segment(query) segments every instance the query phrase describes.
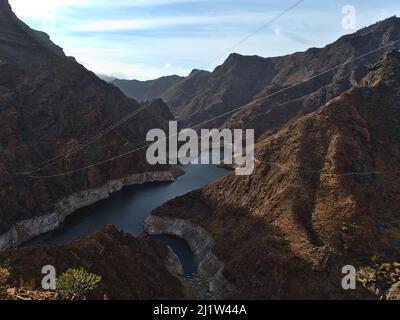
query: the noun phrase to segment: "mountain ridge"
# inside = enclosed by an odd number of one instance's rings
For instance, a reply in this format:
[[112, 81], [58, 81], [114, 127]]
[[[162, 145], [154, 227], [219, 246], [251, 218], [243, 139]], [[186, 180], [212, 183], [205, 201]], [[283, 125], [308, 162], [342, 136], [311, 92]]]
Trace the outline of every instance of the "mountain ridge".
[[121, 89], [121, 91], [129, 97], [133, 98], [139, 101], [145, 101], [157, 99], [162, 98], [163, 94], [169, 89], [183, 80], [184, 78], [176, 75], [172, 75], [158, 78], [159, 79], [145, 81], [133, 80], [124, 80], [116, 79], [110, 82], [112, 84]]
[[[395, 48], [400, 48], [399, 41], [391, 47], [387, 45], [400, 39], [400, 18], [392, 17], [353, 33], [341, 37], [336, 41], [321, 48], [311, 48], [306, 51], [277, 57], [244, 56], [236, 53], [230, 54], [226, 61], [212, 72], [202, 76], [201, 82], [189, 75], [183, 84], [171, 89], [162, 96], [176, 118], [186, 126], [191, 127], [217, 117], [217, 119], [206, 124], [206, 128], [255, 128], [257, 138], [273, 133], [290, 120], [316, 110], [320, 106], [354, 86], [366, 75], [369, 65], [373, 65], [387, 52]], [[321, 72], [346, 64], [316, 79], [310, 80], [294, 88], [292, 86]], [[254, 103], [243, 110], [234, 111], [238, 108], [270, 95], [275, 95], [263, 102]], [[388, 47], [376, 52], [364, 55], [386, 44]], [[274, 92], [286, 91], [276, 96]], [[218, 116], [226, 113], [232, 113], [223, 117]], [[349, 63], [353, 58], [358, 60]], [[357, 59], [364, 54], [363, 58]]]
[[[92, 198], [100, 199], [113, 191], [110, 187], [117, 181], [121, 184], [128, 183], [131, 176], [136, 176], [129, 183], [156, 180], [159, 175], [164, 179], [168, 176], [172, 177], [169, 166], [149, 166], [143, 151], [75, 174], [51, 179], [39, 178], [47, 175], [58, 174], [97, 163], [134, 149], [145, 144], [146, 133], [154, 127], [167, 129], [169, 120], [174, 119], [167, 106], [160, 100], [151, 103], [142, 111], [127, 122], [95, 140], [85, 148], [66, 157], [62, 156], [97, 134], [138, 110], [141, 106], [138, 102], [125, 96], [119, 89], [98, 78], [94, 73], [87, 70], [73, 59], [65, 56], [42, 32], [38, 40], [38, 34], [17, 19], [6, 0], [0, 0], [0, 99], [0, 203], [0, 248], [5, 243], [19, 237], [25, 239], [29, 233], [24, 224], [18, 226], [18, 222], [37, 218], [58, 212], [61, 222], [66, 212], [59, 209], [59, 204], [65, 211], [65, 205], [61, 202], [67, 200], [69, 209], [77, 205], [74, 196], [83, 192], [89, 193], [95, 190], [104, 190], [99, 194], [92, 194]], [[57, 159], [49, 168], [41, 169], [40, 163], [48, 163], [48, 159]], [[34, 172], [38, 178], [34, 178], [23, 172]]]

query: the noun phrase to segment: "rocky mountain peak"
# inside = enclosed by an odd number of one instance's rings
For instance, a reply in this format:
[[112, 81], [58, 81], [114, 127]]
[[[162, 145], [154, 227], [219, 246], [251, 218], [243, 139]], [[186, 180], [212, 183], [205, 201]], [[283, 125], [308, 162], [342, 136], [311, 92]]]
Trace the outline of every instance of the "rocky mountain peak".
[[390, 41], [394, 41], [399, 39], [400, 27], [400, 18], [394, 16], [381, 21], [374, 24], [361, 29], [354, 33], [346, 35], [341, 37], [337, 42], [344, 42], [349, 41], [361, 45], [362, 43], [358, 41], [364, 37], [372, 34], [376, 34], [376, 36], [384, 34], [387, 37], [383, 40]]
[[228, 57], [222, 66], [223, 67], [228, 69], [232, 67], [238, 67], [240, 68], [255, 64], [265, 64], [265, 62], [269, 60], [269, 58], [265, 58], [255, 55], [250, 56], [246, 55], [242, 55], [237, 53], [233, 53], [228, 56]]
[[[164, 96], [167, 103], [177, 118], [188, 126], [195, 125], [206, 121], [215, 116], [225, 114], [262, 97], [268, 96], [285, 88], [290, 87], [323, 71], [335, 68], [332, 72], [322, 77], [314, 79], [265, 101], [260, 103], [256, 103], [238, 112], [233, 112], [226, 117], [220, 117], [215, 121], [207, 124], [208, 127], [256, 128], [256, 135], [261, 136], [276, 130], [289, 120], [316, 110], [322, 105], [353, 87], [358, 85], [368, 72], [368, 67], [375, 64], [388, 51], [395, 48], [400, 48], [400, 42], [393, 42], [400, 39], [400, 19], [395, 16], [360, 30], [352, 34], [344, 36], [332, 43], [322, 48], [312, 48], [304, 52], [299, 52], [284, 56], [265, 58], [257, 56], [248, 56], [232, 53], [221, 66], [219, 66], [210, 74], [197, 81], [193, 77], [184, 85], [177, 86], [172, 92], [174, 97], [170, 94]], [[364, 57], [351, 64], [346, 62], [361, 56]], [[341, 69], [335, 67], [345, 64]], [[393, 43], [392, 48], [388, 45]]]
[[189, 75], [189, 77], [192, 77], [202, 73], [203, 74], [209, 74], [210, 72], [203, 70], [197, 69], [193, 69]]

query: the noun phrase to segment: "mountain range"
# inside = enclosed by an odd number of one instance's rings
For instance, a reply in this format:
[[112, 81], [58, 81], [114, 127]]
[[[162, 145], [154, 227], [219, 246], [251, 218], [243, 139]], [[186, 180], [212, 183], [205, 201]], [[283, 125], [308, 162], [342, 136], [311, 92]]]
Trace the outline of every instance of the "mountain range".
[[184, 80], [184, 77], [174, 76], [168, 76], [153, 80], [148, 81], [128, 80], [123, 80], [115, 79], [109, 82], [121, 89], [122, 92], [128, 96], [140, 101], [152, 100], [161, 98], [167, 90]]
[[[135, 299], [177, 299], [209, 297], [219, 299], [383, 299], [395, 296], [400, 282], [400, 217], [398, 207], [400, 197], [400, 18], [393, 17], [344, 37], [321, 49], [316, 48], [286, 56], [269, 58], [233, 54], [212, 72], [195, 70], [187, 77], [172, 76], [146, 82], [117, 80], [107, 83], [69, 57], [43, 33], [31, 29], [13, 14], [7, 0], [0, 0], [0, 171], [0, 250], [9, 249], [0, 254], [0, 262], [9, 261], [15, 266], [8, 285], [17, 287], [21, 278], [38, 288], [41, 275], [37, 273], [43, 263], [52, 263], [63, 269], [82, 266], [104, 277], [103, 285], [88, 298]], [[249, 176], [229, 175], [205, 187], [169, 201], [154, 211], [144, 224], [148, 235], [164, 233], [185, 239], [194, 253], [198, 271], [194, 280], [185, 279], [175, 255], [162, 244], [145, 235], [138, 238], [121, 233], [113, 225], [65, 246], [11, 248], [40, 234], [55, 229], [75, 210], [103, 199], [127, 185], [159, 181], [173, 181], [180, 172], [175, 167], [147, 165], [143, 152], [112, 158], [143, 146], [148, 129], [167, 128], [168, 121], [176, 118], [185, 126], [256, 129], [255, 173]], [[354, 266], [359, 272], [356, 290], [342, 290], [343, 266]], [[18, 295], [17, 288], [5, 293], [8, 299]], [[121, 118], [130, 120], [109, 131]], [[139, 102], [149, 101], [144, 109]], [[86, 144], [83, 152], [77, 149]]]
[[[377, 62], [384, 53], [395, 48], [400, 48], [399, 42], [385, 49], [374, 52], [359, 59], [357, 58], [400, 39], [400, 18], [393, 17], [349, 35], [344, 36], [323, 48], [312, 48], [306, 51], [280, 57], [266, 58], [255, 56], [244, 56], [232, 53], [225, 62], [211, 73], [196, 70], [183, 80], [163, 94], [156, 94], [150, 97], [161, 97], [170, 108], [175, 117], [187, 127], [195, 126], [207, 121], [211, 121], [201, 126], [209, 128], [229, 127], [234, 128], [254, 128], [258, 137], [273, 132], [289, 121], [316, 110], [322, 105], [351, 88], [363, 78], [368, 71], [368, 66]], [[165, 77], [157, 80], [141, 83], [142, 90], [134, 92], [130, 90], [128, 95], [142, 97], [154, 83], [165, 83]], [[123, 88], [117, 80], [112, 83], [127, 90], [130, 85], [137, 88], [137, 82], [124, 82]], [[333, 70], [313, 79], [317, 74], [333, 68], [337, 69]], [[248, 104], [243, 110], [234, 110]], [[336, 67], [353, 60], [341, 68]], [[260, 101], [260, 98], [271, 97]], [[218, 117], [215, 121], [209, 120]], [[221, 117], [224, 113], [230, 113]]]

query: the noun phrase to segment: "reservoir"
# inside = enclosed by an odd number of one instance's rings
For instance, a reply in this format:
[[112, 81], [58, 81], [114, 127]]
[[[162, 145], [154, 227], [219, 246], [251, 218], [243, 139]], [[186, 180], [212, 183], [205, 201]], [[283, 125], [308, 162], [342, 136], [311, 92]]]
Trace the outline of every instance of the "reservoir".
[[[229, 174], [229, 171], [213, 165], [198, 165], [191, 164], [179, 167], [186, 173], [174, 182], [160, 183], [153, 183], [128, 187], [110, 196], [111, 197], [88, 207], [78, 210], [67, 218], [64, 224], [58, 229], [34, 239], [23, 246], [48, 245], [61, 245], [69, 243], [78, 237], [84, 236], [94, 232], [109, 224], [116, 225], [119, 229], [137, 236], [143, 232], [143, 223], [153, 210], [172, 199], [202, 187], [216, 180]], [[162, 235], [154, 237], [172, 248], [179, 258], [182, 264], [186, 275], [189, 276], [196, 271], [193, 261], [193, 257], [190, 248], [184, 240], [175, 237]]]

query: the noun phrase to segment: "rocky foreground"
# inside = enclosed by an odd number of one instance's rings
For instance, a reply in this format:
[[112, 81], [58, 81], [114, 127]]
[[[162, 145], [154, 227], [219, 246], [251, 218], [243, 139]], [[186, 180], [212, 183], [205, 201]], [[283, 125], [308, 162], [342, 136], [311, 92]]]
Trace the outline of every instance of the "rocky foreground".
[[89, 293], [86, 299], [113, 299], [142, 300], [165, 299], [182, 299], [194, 297], [183, 280], [183, 272], [178, 259], [169, 249], [160, 243], [146, 237], [138, 238], [122, 233], [112, 226], [106, 226], [104, 229], [93, 234], [76, 240], [69, 245], [61, 246], [37, 247], [11, 250], [0, 253], [0, 266], [7, 264], [11, 273], [4, 288], [0, 290], [0, 298], [22, 300], [27, 299], [50, 300], [59, 298], [55, 292], [41, 290], [41, 281], [44, 276], [41, 272], [43, 266], [50, 265], [55, 267], [58, 275], [71, 268], [78, 268], [83, 267], [92, 273], [103, 277], [97, 289]]

